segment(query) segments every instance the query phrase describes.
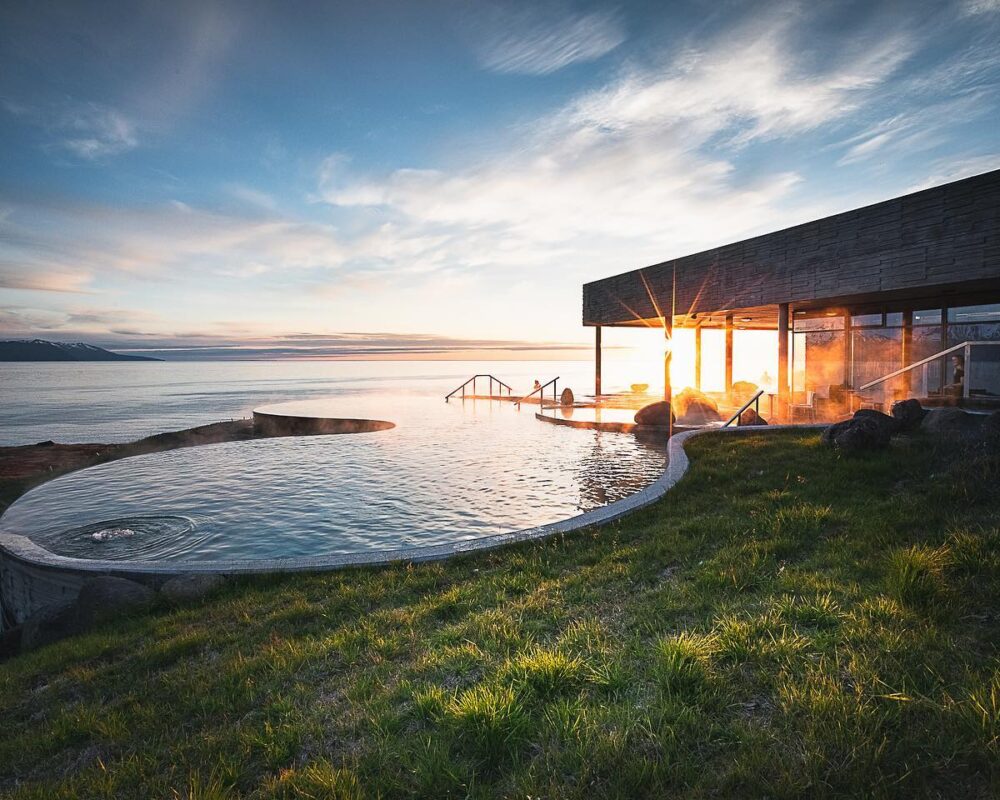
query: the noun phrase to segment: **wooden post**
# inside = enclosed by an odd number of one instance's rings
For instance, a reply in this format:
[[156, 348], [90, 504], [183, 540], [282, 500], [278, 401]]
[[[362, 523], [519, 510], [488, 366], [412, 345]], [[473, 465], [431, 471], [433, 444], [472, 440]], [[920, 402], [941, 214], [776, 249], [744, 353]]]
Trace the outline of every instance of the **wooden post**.
[[844, 365], [843, 370], [844, 376], [843, 381], [845, 386], [854, 387], [853, 372], [853, 358], [852, 354], [853, 348], [851, 318], [851, 314], [849, 310], [845, 310], [844, 315]]
[[664, 400], [670, 402], [672, 398], [671, 375], [672, 349], [672, 316], [667, 316], [663, 318], [663, 325], [665, 337], [664, 370], [664, 378], [665, 382], [664, 391]]
[[731, 396], [733, 384], [733, 360], [734, 318], [732, 314], [727, 314], [725, 318], [725, 388], [727, 399]]
[[[913, 312], [911, 308], [903, 312], [902, 343], [901, 350], [902, 367], [908, 366], [912, 360]], [[905, 395], [908, 397], [912, 389], [912, 384], [913, 370], [904, 374], [900, 383]]]
[[695, 388], [700, 392], [702, 387], [702, 328], [700, 324], [695, 328], [695, 355], [694, 374]]
[[789, 326], [789, 303], [781, 303], [778, 307], [778, 374], [777, 378], [778, 384], [779, 414], [782, 419], [786, 418], [789, 399], [788, 372], [789, 338], [788, 334]]
[[598, 325], [595, 328], [595, 398], [599, 399], [602, 393], [602, 327]]

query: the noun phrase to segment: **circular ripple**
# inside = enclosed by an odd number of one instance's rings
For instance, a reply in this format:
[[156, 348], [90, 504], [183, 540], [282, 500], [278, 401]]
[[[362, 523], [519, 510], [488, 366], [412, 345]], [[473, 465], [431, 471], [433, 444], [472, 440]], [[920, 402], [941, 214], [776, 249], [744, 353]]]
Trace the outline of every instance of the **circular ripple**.
[[68, 529], [45, 543], [47, 547], [58, 554], [70, 557], [117, 560], [132, 560], [148, 558], [162, 558], [179, 555], [192, 548], [196, 548], [206, 537], [206, 533], [198, 533], [194, 519], [185, 516], [167, 515], [122, 517], [94, 522]]

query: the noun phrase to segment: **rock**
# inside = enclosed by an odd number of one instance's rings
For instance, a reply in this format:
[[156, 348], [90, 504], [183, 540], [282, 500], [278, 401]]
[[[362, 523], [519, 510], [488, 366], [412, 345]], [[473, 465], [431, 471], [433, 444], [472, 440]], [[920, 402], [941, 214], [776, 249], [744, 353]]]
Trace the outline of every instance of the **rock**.
[[752, 408], [747, 408], [740, 416], [738, 421], [740, 426], [764, 426], [768, 425], [767, 420], [760, 416], [758, 412]]
[[828, 446], [834, 446], [836, 438], [853, 423], [853, 419], [848, 419], [832, 424], [823, 431], [821, 435], [821, 443]]
[[885, 431], [885, 434], [889, 437], [899, 432], [901, 428], [899, 420], [894, 417], [873, 409], [861, 409], [855, 412], [853, 419], [869, 419]]
[[849, 425], [842, 429], [835, 437], [833, 441], [836, 448], [848, 455], [854, 455], [886, 449], [890, 443], [891, 437], [890, 429], [875, 418], [865, 416], [852, 419]]
[[574, 395], [572, 391], [568, 386], [562, 392], [560, 398], [560, 405], [565, 406], [570, 406], [574, 405], [575, 401]]
[[220, 588], [226, 581], [223, 575], [208, 573], [187, 573], [172, 578], [165, 582], [160, 590], [161, 594], [173, 602], [185, 602], [200, 598]]
[[970, 436], [980, 434], [983, 430], [985, 419], [984, 415], [971, 414], [957, 408], [940, 408], [929, 411], [922, 421], [921, 428], [933, 434], [947, 436]]
[[703, 425], [709, 422], [715, 421], [719, 421], [721, 417], [717, 409], [699, 400], [694, 400], [688, 404], [684, 413], [679, 419], [681, 424], [690, 425]]
[[21, 652], [27, 652], [79, 633], [81, 629], [78, 619], [76, 605], [73, 601], [62, 601], [43, 606], [28, 617], [22, 625], [20, 644]]
[[137, 582], [117, 577], [103, 576], [88, 581], [81, 587], [77, 600], [77, 613], [81, 627], [85, 628], [97, 623], [128, 613], [147, 606], [153, 602], [155, 593], [153, 589]]
[[675, 421], [675, 416], [668, 401], [659, 401], [648, 405], [637, 411], [634, 417], [635, 422], [639, 425], [666, 427]]
[[857, 454], [885, 449], [889, 446], [892, 435], [898, 431], [898, 421], [890, 416], [874, 410], [861, 410], [856, 412], [853, 418], [836, 423], [826, 428], [821, 436], [821, 441], [824, 445], [835, 447], [846, 454]]
[[927, 413], [927, 410], [923, 408], [918, 400], [914, 399], [909, 399], [895, 402], [891, 409], [891, 414], [899, 423], [899, 430], [905, 432], [910, 432], [916, 430], [920, 425]]
[[760, 387], [749, 381], [737, 381], [732, 384], [731, 393], [731, 398], [734, 403], [741, 404], [747, 401], [757, 392]]
[[682, 424], [695, 425], [702, 425], [711, 421], [717, 421], [721, 419], [716, 402], [707, 395], [700, 391], [691, 387], [687, 387], [673, 398], [674, 407], [678, 413], [678, 418]]

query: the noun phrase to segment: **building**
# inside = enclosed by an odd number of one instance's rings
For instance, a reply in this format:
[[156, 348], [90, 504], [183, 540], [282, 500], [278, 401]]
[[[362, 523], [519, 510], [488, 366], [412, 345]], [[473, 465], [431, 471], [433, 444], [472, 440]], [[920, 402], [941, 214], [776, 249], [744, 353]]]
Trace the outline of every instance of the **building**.
[[[794, 415], [797, 409], [826, 418], [863, 405], [885, 408], [900, 397], [917, 397], [929, 403], [1000, 406], [1000, 174], [999, 170], [592, 282], [583, 286], [583, 324], [596, 328], [596, 393], [601, 394], [601, 330], [608, 326], [660, 326], [669, 340], [676, 328], [694, 328], [696, 388], [701, 388], [702, 331], [720, 329], [725, 337], [725, 394], [732, 397], [734, 340], [746, 329], [773, 331], [778, 364], [774, 393], [779, 416]], [[667, 347], [664, 366], [669, 375], [670, 351]]]

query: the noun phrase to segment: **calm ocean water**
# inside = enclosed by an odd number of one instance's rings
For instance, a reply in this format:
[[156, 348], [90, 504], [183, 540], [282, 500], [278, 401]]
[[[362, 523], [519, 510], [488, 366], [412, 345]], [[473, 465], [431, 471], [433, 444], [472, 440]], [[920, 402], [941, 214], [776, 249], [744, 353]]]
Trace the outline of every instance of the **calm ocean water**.
[[558, 375], [579, 394], [593, 391], [592, 366], [586, 362], [433, 362], [258, 361], [232, 362], [0, 363], [0, 445], [28, 444], [50, 439], [61, 442], [124, 442], [156, 433], [251, 415], [253, 408], [266, 403], [321, 397], [401, 392], [442, 396], [475, 372], [491, 372], [518, 389], [529, 390], [535, 377], [543, 382]]

